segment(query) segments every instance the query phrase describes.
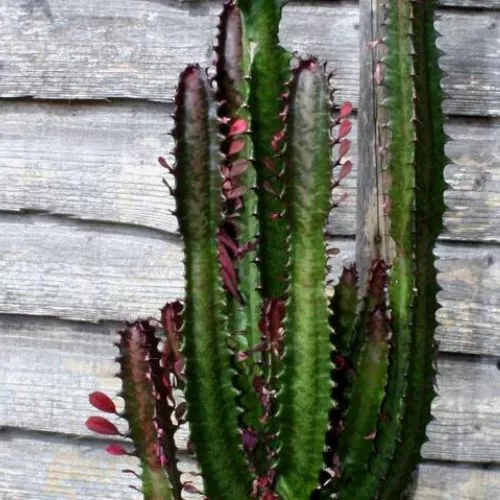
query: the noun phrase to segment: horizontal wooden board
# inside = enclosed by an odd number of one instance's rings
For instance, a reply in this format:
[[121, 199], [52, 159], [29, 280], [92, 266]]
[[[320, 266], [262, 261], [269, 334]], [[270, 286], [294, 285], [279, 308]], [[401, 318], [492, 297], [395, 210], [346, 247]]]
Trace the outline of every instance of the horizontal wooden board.
[[474, 8], [475, 9], [500, 9], [500, 0], [439, 0], [438, 2], [440, 6], [447, 7]]
[[459, 464], [425, 463], [420, 466], [415, 494], [412, 500], [497, 500], [500, 489], [500, 468], [476, 467], [470, 464]]
[[116, 232], [112, 226], [91, 224], [76, 226], [70, 221], [41, 217], [3, 216], [0, 220], [0, 271], [4, 284], [0, 291], [0, 311], [19, 314], [45, 315], [94, 321], [101, 319], [130, 319], [139, 314], [148, 316], [157, 313], [163, 302], [180, 295], [183, 288], [183, 275], [181, 251], [178, 239], [155, 233], [123, 230]]
[[[155, 315], [166, 300], [183, 295], [183, 273], [179, 238], [165, 236], [154, 232], [99, 224], [78, 223], [53, 217], [4, 215], [0, 220], [0, 275], [6, 277], [5, 284], [0, 290], [0, 313], [49, 316], [88, 321], [133, 319], [137, 316]], [[500, 328], [500, 298], [497, 292], [500, 285], [500, 249], [494, 246], [461, 246], [443, 243], [438, 246], [441, 291], [439, 296], [442, 308], [437, 315], [441, 323], [438, 332], [443, 350], [496, 354], [500, 354], [500, 337], [492, 333]], [[340, 255], [332, 259], [333, 275], [338, 273], [344, 259], [352, 259], [354, 252], [354, 240], [333, 240], [331, 244], [340, 249]]]
[[[442, 306], [437, 315], [440, 325], [438, 329], [439, 341], [442, 349], [469, 353], [500, 355], [500, 293], [500, 248], [492, 246], [467, 246], [449, 245], [438, 245], [436, 254], [441, 258], [436, 262], [440, 272], [438, 280], [442, 289], [438, 297]], [[451, 350], [448, 345], [453, 346]]]
[[444, 194], [448, 210], [444, 220], [447, 232], [443, 237], [457, 240], [486, 241], [500, 241], [500, 165], [500, 119], [466, 119], [454, 120], [450, 119], [445, 128], [451, 139], [446, 146], [446, 152], [452, 163], [446, 168], [445, 179], [451, 188]]
[[[85, 436], [91, 436], [84, 425], [88, 416], [100, 413], [88, 404], [88, 394], [96, 389], [114, 395], [120, 390], [120, 381], [114, 376], [118, 367], [113, 361], [118, 352], [114, 346], [116, 324], [93, 325], [59, 321], [52, 319], [0, 316], [0, 328], [2, 380], [0, 387], [0, 428], [4, 426]], [[430, 440], [423, 449], [426, 458], [484, 462], [500, 462], [500, 371], [496, 368], [496, 358], [459, 358], [442, 355], [438, 365], [439, 373], [437, 382], [440, 395], [434, 405], [435, 421], [431, 423], [428, 432]], [[178, 432], [180, 443], [186, 443], [186, 429]], [[126, 431], [126, 423], [120, 419], [117, 425]]]
[[[166, 300], [181, 296], [184, 288], [180, 237], [147, 230], [120, 227], [104, 224], [81, 223], [77, 224], [70, 220], [47, 216], [21, 216], [4, 214], [0, 219], [0, 273], [5, 283], [0, 290], [0, 313], [7, 313], [52, 316], [76, 320], [97, 321], [103, 319], [122, 320], [143, 316], [156, 315]], [[337, 247], [352, 253], [352, 240], [336, 242]], [[336, 258], [338, 272], [342, 261]]]
[[[125, 475], [119, 471], [124, 468], [133, 468], [136, 464], [134, 460], [127, 457], [111, 457], [105, 454], [101, 444], [87, 440], [73, 440], [59, 436], [49, 436], [36, 434], [2, 431], [0, 435], [0, 498], [7, 500], [140, 500], [142, 495], [128, 487], [139, 483], [130, 475]], [[459, 467], [448, 464], [429, 464], [425, 463], [420, 466], [414, 500], [497, 500], [496, 493], [500, 487], [500, 475], [498, 470], [484, 470], [469, 466]], [[192, 465], [186, 462], [183, 470], [189, 470]], [[185, 499], [198, 498], [194, 495], [186, 494]]]
[[[157, 157], [168, 153], [173, 147], [173, 140], [168, 134], [173, 124], [170, 116], [172, 109], [169, 105], [140, 103], [76, 104], [23, 102], [5, 102], [0, 109], [0, 210], [14, 211], [37, 210], [63, 214], [82, 219], [108, 221], [144, 226], [169, 232], [177, 231], [176, 219], [169, 213], [174, 207], [174, 201], [161, 181], [167, 172], [157, 164]], [[447, 152], [453, 164], [446, 169], [446, 179], [452, 189], [445, 194], [449, 210], [445, 219], [447, 230], [442, 239], [500, 241], [500, 119], [451, 119], [445, 130], [454, 140], [447, 145]], [[341, 185], [348, 197], [330, 217], [329, 231], [335, 235], [353, 235], [355, 231], [357, 136], [355, 125], [351, 137], [353, 145], [349, 154], [355, 166], [354, 171]]]
[[434, 402], [432, 411], [435, 418], [429, 425], [427, 432], [429, 440], [423, 447], [422, 454], [425, 458], [471, 462], [500, 463], [500, 373], [494, 358], [479, 359], [475, 358], [451, 359], [445, 358], [438, 362], [438, 370], [437, 385], [439, 396]]
[[[95, 0], [83, 2], [76, 0], [51, 0], [50, 4], [4, 0], [0, 6], [0, 22], [4, 28], [0, 31], [0, 97], [32, 96], [37, 98], [86, 99], [121, 97], [171, 101], [178, 72], [188, 63], [198, 61], [203, 64], [208, 61], [219, 9], [219, 2], [209, 1], [176, 3], [141, 0], [111, 0], [105, 3]], [[444, 69], [450, 74], [443, 85], [452, 98], [446, 105], [447, 111], [454, 114], [481, 115], [496, 115], [500, 113], [499, 100], [498, 15], [496, 11], [461, 11], [445, 10], [438, 27], [444, 36], [440, 46], [449, 55], [442, 59]], [[294, 50], [315, 54], [329, 61], [332, 68], [338, 69], [337, 80], [340, 99], [350, 98], [356, 104], [358, 96], [358, 6], [350, 2], [303, 3], [292, 3], [285, 9], [281, 33], [284, 45]]]
[[[140, 481], [132, 475], [121, 472], [124, 468], [140, 471], [136, 458], [127, 457], [111, 457], [105, 453], [103, 444], [92, 440], [28, 433], [0, 430], [0, 499], [4, 500], [139, 500], [144, 497], [130, 486], [140, 487]], [[180, 465], [181, 471], [193, 471], [193, 464], [184, 458]], [[182, 476], [184, 480], [194, 482], [191, 474], [187, 473]], [[184, 499], [200, 498], [199, 496], [185, 493]]]

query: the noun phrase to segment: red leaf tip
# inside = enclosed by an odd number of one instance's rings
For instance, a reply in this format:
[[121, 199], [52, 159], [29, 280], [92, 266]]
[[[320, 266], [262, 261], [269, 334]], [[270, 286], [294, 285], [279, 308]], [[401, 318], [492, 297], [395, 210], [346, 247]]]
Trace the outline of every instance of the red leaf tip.
[[114, 424], [110, 422], [105, 418], [98, 416], [92, 416], [87, 419], [86, 424], [87, 429], [88, 429], [99, 434], [112, 435], [120, 435], [121, 433]]
[[124, 447], [119, 444], [115, 443], [110, 443], [106, 448], [106, 452], [111, 455], [115, 456], [128, 455], [129, 453]]
[[109, 396], [99, 391], [94, 391], [89, 396], [89, 401], [92, 406], [101, 411], [108, 413], [116, 413], [116, 407], [114, 403]]

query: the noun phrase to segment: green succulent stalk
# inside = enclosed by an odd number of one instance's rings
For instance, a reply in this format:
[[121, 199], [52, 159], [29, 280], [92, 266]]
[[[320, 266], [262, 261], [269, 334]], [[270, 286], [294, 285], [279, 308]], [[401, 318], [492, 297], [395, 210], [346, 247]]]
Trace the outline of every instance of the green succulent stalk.
[[[442, 100], [433, 18], [434, 0], [389, 0], [386, 5], [385, 34], [376, 44], [383, 46], [384, 58], [377, 61], [374, 82], [387, 98], [378, 104], [388, 142], [380, 166], [388, 190], [380, 195], [379, 225], [390, 232], [377, 235], [366, 287], [358, 287], [358, 267], [345, 268], [330, 302], [325, 292], [328, 272], [325, 233], [334, 191], [353, 166], [343, 158], [349, 150], [350, 104], [334, 106], [328, 73], [315, 57], [294, 58], [279, 45], [278, 32], [282, 0], [227, 0], [220, 19], [213, 79], [197, 65], [189, 65], [180, 76], [176, 97], [175, 126], [175, 165], [159, 160], [175, 178], [176, 214], [184, 248], [185, 292], [181, 300], [165, 305], [161, 320], [139, 321], [123, 330], [118, 347], [126, 417], [135, 449], [129, 452], [119, 443], [110, 444], [109, 453], [137, 455], [141, 460], [144, 498], [153, 500], [182, 498], [183, 492], [198, 492], [198, 486], [184, 481], [177, 467], [175, 431], [188, 421], [194, 453], [201, 469], [203, 493], [212, 500], [305, 500], [321, 498], [398, 500], [402, 496], [419, 461], [434, 392], [435, 331], [438, 287], [433, 250], [442, 228], [445, 165]], [[114, 435], [121, 434], [111, 421], [92, 416], [86, 424], [93, 431]], [[101, 393], [92, 393], [90, 402], [101, 411], [116, 413], [113, 401]]]

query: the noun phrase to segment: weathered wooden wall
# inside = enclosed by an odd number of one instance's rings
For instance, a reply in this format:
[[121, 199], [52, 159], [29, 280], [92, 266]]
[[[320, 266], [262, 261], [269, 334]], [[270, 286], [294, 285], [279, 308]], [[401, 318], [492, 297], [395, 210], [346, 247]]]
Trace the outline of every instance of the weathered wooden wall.
[[[91, 500], [140, 498], [128, 485], [135, 483], [118, 472], [132, 461], [105, 456], [102, 440], [88, 434], [83, 423], [92, 412], [86, 397], [93, 390], [115, 391], [113, 334], [120, 320], [156, 313], [166, 299], [179, 295], [182, 287], [181, 249], [175, 222], [168, 212], [173, 204], [160, 180], [164, 172], [156, 164], [156, 157], [169, 151], [173, 91], [178, 73], [187, 62], [208, 61], [219, 6], [217, 1], [136, 0], [0, 0], [0, 336], [0, 498], [8, 500]], [[439, 392], [424, 454], [426, 461], [420, 469], [416, 499], [494, 500], [500, 490], [500, 231], [500, 0], [442, 0], [441, 47], [448, 54], [441, 61], [449, 75], [443, 83], [447, 92], [448, 133], [456, 140], [447, 147], [452, 161], [445, 174], [451, 189], [447, 194], [447, 231], [438, 247], [441, 286]], [[359, 100], [359, 9], [356, 1], [308, 2], [294, 2], [285, 10], [282, 37], [286, 47], [318, 54], [336, 68], [340, 99]], [[354, 254], [355, 174], [345, 184], [349, 198], [330, 223], [342, 259]]]

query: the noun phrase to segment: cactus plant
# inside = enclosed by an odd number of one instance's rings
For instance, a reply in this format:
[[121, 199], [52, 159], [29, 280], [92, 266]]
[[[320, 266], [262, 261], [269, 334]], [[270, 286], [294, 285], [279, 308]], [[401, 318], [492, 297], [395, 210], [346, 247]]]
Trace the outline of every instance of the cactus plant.
[[[358, 286], [356, 265], [345, 268], [330, 303], [324, 291], [327, 278], [325, 231], [333, 193], [353, 166], [343, 159], [349, 149], [350, 103], [334, 107], [328, 76], [316, 57], [296, 58], [278, 45], [278, 28], [283, 2], [279, 0], [228, 0], [222, 8], [213, 77], [196, 65], [189, 65], [180, 76], [175, 110], [175, 165], [159, 159], [176, 181], [172, 191], [185, 253], [185, 296], [163, 307], [161, 320], [139, 320], [120, 331], [119, 358], [125, 408], [121, 415], [128, 420], [134, 451], [114, 442], [107, 449], [112, 454], [134, 453], [141, 461], [144, 499], [181, 499], [184, 491], [198, 491], [192, 483], [183, 481], [177, 464], [175, 432], [188, 421], [193, 452], [201, 468], [204, 495], [212, 500], [341, 498], [361, 500], [402, 498], [419, 459], [434, 393], [434, 339], [437, 285], [433, 249], [442, 228], [445, 157], [440, 76], [433, 19], [434, 0], [387, 0], [384, 38], [373, 42], [385, 55], [377, 62], [374, 81], [386, 98], [380, 105], [386, 142], [379, 165], [387, 191], [381, 197], [380, 223], [390, 231], [377, 235], [366, 286]], [[86, 426], [99, 433], [117, 435], [118, 429], [103, 417], [90, 417]], [[89, 401], [101, 411], [117, 413], [113, 402], [102, 393], [92, 393]]]

